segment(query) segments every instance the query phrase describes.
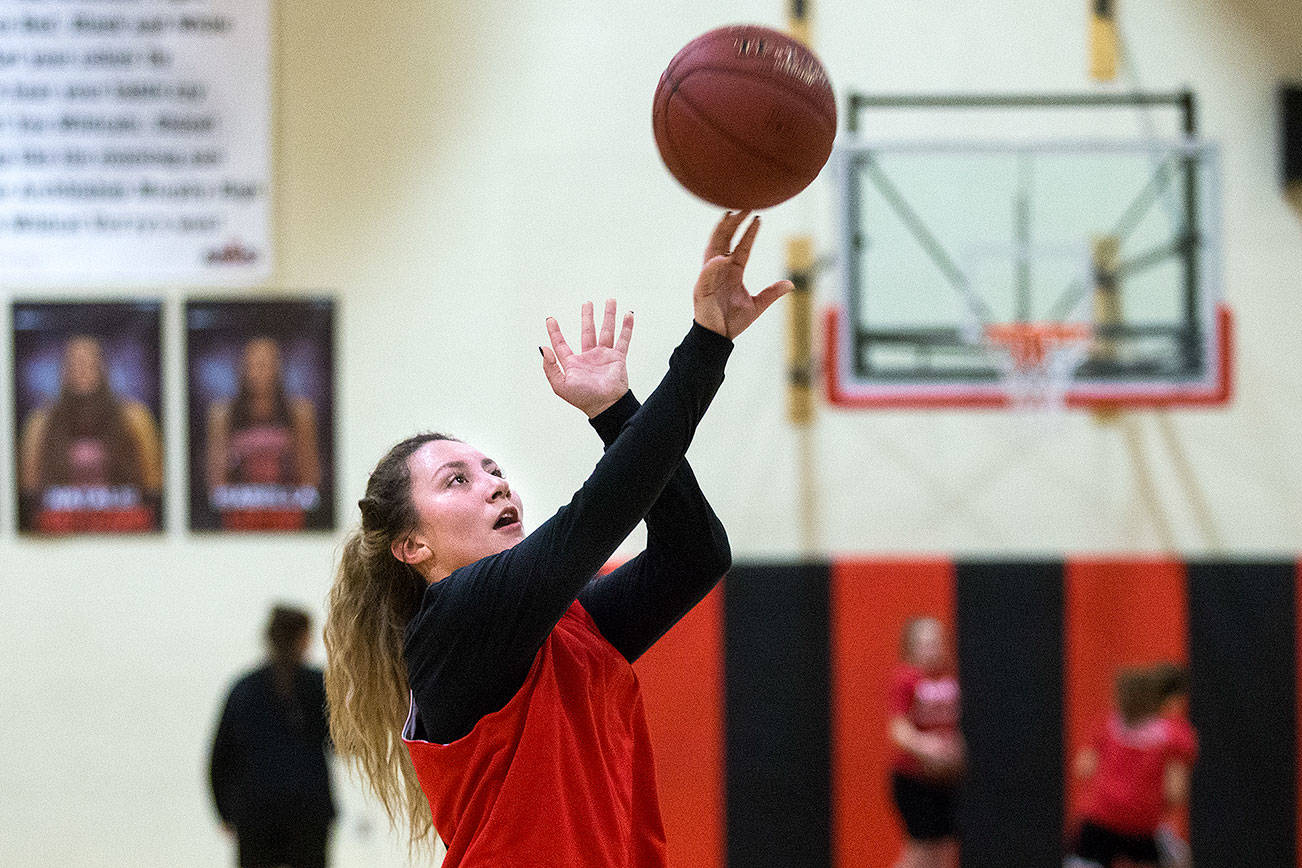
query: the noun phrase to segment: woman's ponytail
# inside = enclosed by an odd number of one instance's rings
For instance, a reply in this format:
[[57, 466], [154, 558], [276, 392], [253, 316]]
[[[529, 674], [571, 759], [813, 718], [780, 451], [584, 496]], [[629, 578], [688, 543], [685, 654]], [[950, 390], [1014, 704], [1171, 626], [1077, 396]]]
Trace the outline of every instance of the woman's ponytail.
[[409, 691], [402, 651], [405, 628], [418, 608], [427, 583], [415, 570], [392, 555], [391, 544], [415, 526], [417, 518], [410, 499], [410, 477], [406, 459], [427, 441], [453, 439], [439, 434], [422, 434], [395, 445], [377, 466], [369, 479], [365, 496], [359, 503], [363, 522], [347, 536], [329, 597], [324, 637], [327, 658], [325, 677], [331, 736], [338, 754], [362, 772], [394, 824], [406, 822], [413, 847], [433, 843], [431, 813], [400, 735], [409, 709]]

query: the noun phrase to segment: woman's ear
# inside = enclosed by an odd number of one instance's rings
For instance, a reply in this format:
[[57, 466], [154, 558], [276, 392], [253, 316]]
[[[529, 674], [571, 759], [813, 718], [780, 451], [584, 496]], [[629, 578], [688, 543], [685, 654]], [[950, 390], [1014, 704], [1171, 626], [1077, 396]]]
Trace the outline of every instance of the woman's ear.
[[433, 557], [433, 552], [426, 543], [419, 539], [410, 535], [406, 535], [391, 542], [391, 552], [397, 560], [415, 567]]

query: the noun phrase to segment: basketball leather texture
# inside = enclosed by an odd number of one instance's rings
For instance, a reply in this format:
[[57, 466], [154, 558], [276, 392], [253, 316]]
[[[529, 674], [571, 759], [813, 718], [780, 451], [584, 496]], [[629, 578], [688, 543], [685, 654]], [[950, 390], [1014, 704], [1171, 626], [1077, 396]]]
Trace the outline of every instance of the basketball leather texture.
[[771, 207], [796, 195], [816, 178], [830, 155], [836, 130], [836, 106], [830, 82], [822, 63], [801, 43], [777, 31], [751, 24], [715, 29], [689, 42], [672, 60], [659, 81], [653, 104], [653, 127], [657, 145], [667, 169], [689, 191], [712, 204], [739, 210]]

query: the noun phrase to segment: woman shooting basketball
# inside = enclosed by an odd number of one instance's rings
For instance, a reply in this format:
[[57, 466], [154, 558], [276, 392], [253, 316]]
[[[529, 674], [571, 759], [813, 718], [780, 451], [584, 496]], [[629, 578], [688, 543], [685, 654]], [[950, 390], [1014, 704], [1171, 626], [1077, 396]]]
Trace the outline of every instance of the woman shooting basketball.
[[[445, 866], [663, 866], [665, 851], [647, 730], [632, 663], [711, 589], [731, 563], [727, 539], [683, 458], [694, 431], [720, 384], [732, 340], [792, 286], [783, 280], [751, 297], [741, 279], [759, 224], [752, 220], [733, 251], [728, 246], [747, 215], [728, 213], [714, 229], [693, 295], [694, 325], [672, 356], [665, 378], [641, 408], [628, 391], [625, 362], [634, 322], [627, 314], [617, 337], [615, 302], [608, 302], [599, 336], [589, 306], [584, 306], [580, 353], [572, 353], [554, 320], [547, 321], [551, 350], [543, 350], [543, 370], [556, 395], [585, 412], [607, 450], [573, 500], [526, 537], [521, 500], [496, 463], [470, 445], [438, 434], [417, 435], [394, 446], [371, 474], [361, 507], [362, 525], [347, 541], [329, 601], [326, 680], [335, 748], [361, 766], [391, 817], [406, 816], [414, 842], [428, 841], [432, 827], [448, 847]], [[647, 519], [647, 550], [604, 578], [593, 577], [634, 527]]]

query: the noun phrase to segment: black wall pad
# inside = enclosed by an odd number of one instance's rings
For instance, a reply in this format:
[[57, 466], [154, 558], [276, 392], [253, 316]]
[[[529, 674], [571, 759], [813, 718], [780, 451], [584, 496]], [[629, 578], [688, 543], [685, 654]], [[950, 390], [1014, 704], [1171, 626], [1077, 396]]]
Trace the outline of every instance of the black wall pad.
[[1063, 841], [1063, 571], [1061, 563], [959, 563], [956, 568], [957, 640], [963, 707], [963, 728], [969, 751], [969, 771], [960, 815], [963, 868], [1039, 868], [1061, 864]]
[[782, 566], [737, 566], [729, 573], [724, 587], [726, 700], [727, 851], [729, 868], [825, 868], [831, 864], [830, 804], [829, 643], [828, 568], [826, 564]]
[[1190, 718], [1199, 735], [1200, 755], [1194, 770], [1190, 809], [1191, 842], [1195, 864], [1228, 868], [1294, 868], [1296, 864], [1296, 703], [1295, 584], [1298, 567], [1292, 563], [1190, 563], [1188, 583], [1191, 684]]

